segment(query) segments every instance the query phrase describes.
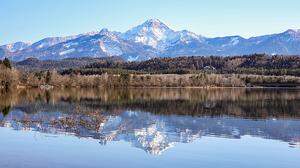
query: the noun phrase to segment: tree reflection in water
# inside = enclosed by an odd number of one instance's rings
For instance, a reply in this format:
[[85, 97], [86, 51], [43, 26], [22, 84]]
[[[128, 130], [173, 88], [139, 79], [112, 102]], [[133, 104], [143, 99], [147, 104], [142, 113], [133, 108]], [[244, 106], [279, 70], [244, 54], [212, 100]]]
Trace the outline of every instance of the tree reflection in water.
[[123, 140], [129, 142], [134, 146], [142, 149], [149, 153], [157, 155], [178, 143], [189, 143], [203, 136], [210, 136], [232, 138], [241, 138], [241, 136], [248, 135], [288, 142], [292, 146], [300, 145], [300, 91], [288, 89], [241, 89], [112, 89], [108, 90], [102, 89], [97, 90], [89, 89], [72, 90], [72, 89], [45, 91], [35, 89], [29, 90], [21, 90], [14, 92], [0, 94], [0, 127], [10, 127], [17, 130], [31, 130], [49, 133], [62, 133], [73, 134], [79, 137], [91, 137], [99, 140], [99, 144], [105, 144], [111, 141]]

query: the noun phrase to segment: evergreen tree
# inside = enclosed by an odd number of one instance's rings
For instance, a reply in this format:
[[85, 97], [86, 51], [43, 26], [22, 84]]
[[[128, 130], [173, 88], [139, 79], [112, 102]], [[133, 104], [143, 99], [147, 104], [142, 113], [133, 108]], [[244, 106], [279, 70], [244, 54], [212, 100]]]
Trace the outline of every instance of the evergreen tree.
[[1, 111], [4, 117], [9, 114], [11, 107], [12, 106], [5, 106]]
[[10, 69], [12, 68], [11, 65], [11, 64], [8, 58], [6, 58], [3, 60], [3, 64], [6, 65], [4, 66]]
[[50, 71], [47, 71], [45, 80], [46, 84], [49, 84], [51, 80], [51, 75]]

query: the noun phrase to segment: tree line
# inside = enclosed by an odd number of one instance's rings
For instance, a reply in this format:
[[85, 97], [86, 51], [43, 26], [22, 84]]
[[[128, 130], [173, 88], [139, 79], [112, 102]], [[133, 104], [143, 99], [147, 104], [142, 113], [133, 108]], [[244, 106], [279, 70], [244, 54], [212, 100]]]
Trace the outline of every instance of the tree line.
[[136, 71], [150, 73], [161, 73], [165, 74], [169, 73], [174, 74], [180, 74], [199, 73], [199, 71], [205, 71], [207, 67], [212, 67], [215, 69], [215, 73], [226, 74], [230, 74], [234, 73], [239, 74], [246, 74], [269, 75], [285, 75], [300, 76], [300, 56], [285, 56], [281, 55], [271, 56], [263, 54], [254, 54], [250, 55], [229, 57], [209, 56], [211, 57], [197, 56], [186, 57], [166, 58], [155, 58], [150, 60], [139, 62], [133, 62], [115, 61], [105, 60], [96, 62], [81, 68], [78, 70], [83, 74], [87, 73], [91, 74], [94, 73], [98, 74], [97, 70], [102, 69], [119, 69]]
[[53, 69], [28, 71], [21, 69], [15, 68], [15, 64], [11, 64], [9, 60], [5, 59], [0, 62], [0, 87], [6, 89], [18, 87], [44, 87], [48, 88], [55, 87], [241, 87], [264, 86], [300, 86], [300, 79], [299, 75], [300, 63], [300, 57], [294, 56], [270, 56], [262, 54], [253, 54], [255, 55], [230, 57], [189, 57], [167, 58], [156, 58], [151, 60], [139, 62], [127, 62], [117, 59], [100, 59], [93, 63], [77, 68], [58, 70]]

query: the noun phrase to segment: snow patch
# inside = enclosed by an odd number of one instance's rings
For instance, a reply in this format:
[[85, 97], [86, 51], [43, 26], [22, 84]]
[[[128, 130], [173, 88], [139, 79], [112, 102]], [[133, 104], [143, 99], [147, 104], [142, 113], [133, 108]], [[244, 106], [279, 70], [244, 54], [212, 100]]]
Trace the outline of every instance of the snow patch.
[[135, 61], [137, 61], [139, 58], [139, 56], [134, 56], [136, 57], [132, 56], [129, 56], [127, 60], [130, 62]]
[[75, 49], [73, 47], [72, 49], [66, 50], [59, 53], [59, 55], [63, 55], [71, 53], [75, 51]]
[[231, 46], [232, 44], [233, 46], [238, 44], [239, 43], [239, 39], [236, 37], [234, 38], [232, 38], [231, 42]]
[[99, 46], [103, 52], [110, 56], [118, 56], [122, 55], [123, 52], [122, 51], [118, 46], [111, 44], [106, 44], [105, 42], [101, 41], [100, 40]]
[[63, 45], [64, 47], [68, 48], [75, 45], [78, 45], [78, 42], [69, 42], [71, 43], [67, 43]]

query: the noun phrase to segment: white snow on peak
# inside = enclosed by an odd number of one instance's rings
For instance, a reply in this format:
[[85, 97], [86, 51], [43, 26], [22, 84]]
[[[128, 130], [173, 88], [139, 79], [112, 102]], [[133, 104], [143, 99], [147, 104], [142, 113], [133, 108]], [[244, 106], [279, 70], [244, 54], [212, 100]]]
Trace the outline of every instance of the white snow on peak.
[[99, 34], [106, 35], [104, 34], [109, 34], [110, 33], [108, 29], [106, 28], [104, 28], [100, 30]]
[[95, 35], [99, 33], [101, 31], [92, 31], [90, 32], [88, 32], [80, 35]]
[[151, 18], [153, 19], [149, 19], [144, 23], [162, 23], [159, 19], [155, 18]]
[[289, 29], [292, 31], [296, 32], [300, 32], [300, 29]]
[[300, 33], [300, 29], [290, 29], [285, 32], [283, 33], [287, 33], [291, 35], [296, 35], [294, 34], [299, 35]]
[[194, 38], [198, 38], [200, 37], [196, 34], [187, 30], [184, 30], [180, 32], [181, 37], [189, 36]]
[[151, 46], [154, 48], [160, 48], [164, 41], [166, 41], [168, 37], [173, 35], [174, 31], [157, 19], [151, 19], [149, 20], [148, 20], [142, 24], [135, 27], [129, 30], [121, 35], [124, 39], [140, 43]]
[[180, 31], [175, 31], [171, 29], [166, 25], [159, 20], [157, 19], [150, 19], [148, 20], [142, 24], [131, 29], [121, 35], [123, 39], [132, 41], [146, 45], [150, 46], [161, 51], [165, 50], [166, 49], [170, 46], [177, 43], [185, 43], [187, 44], [194, 40], [198, 41], [202, 41], [205, 39], [204, 38], [192, 32], [186, 30]]
[[173, 43], [175, 42], [179, 43], [177, 42], [182, 42], [187, 44], [194, 40], [199, 41], [203, 41], [204, 38], [192, 32], [185, 30], [181, 31], [176, 32], [174, 36], [173, 37], [169, 37], [169, 41]]
[[19, 51], [25, 49], [32, 44], [28, 43], [22, 42], [15, 42], [17, 43], [13, 43], [2, 46], [3, 47], [7, 49], [8, 51], [12, 52]]
[[112, 32], [105, 28], [103, 29], [99, 32], [100, 35], [104, 35], [105, 37], [102, 39], [105, 41], [112, 41], [110, 40], [114, 41], [119, 42], [119, 38], [117, 34], [116, 36], [116, 32]]
[[[296, 41], [294, 40], [299, 41], [300, 39], [300, 29], [290, 29], [288, 30], [283, 33], [285, 35], [289, 35], [282, 38], [286, 38], [284, 39], [289, 42], [292, 41]], [[283, 34], [279, 34], [277, 35], [281, 35]]]

